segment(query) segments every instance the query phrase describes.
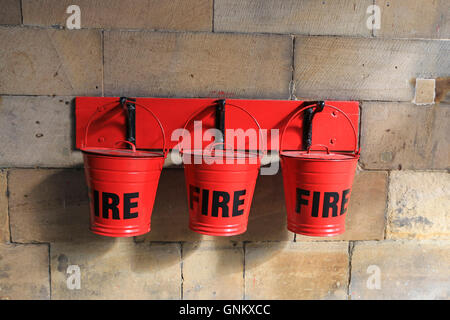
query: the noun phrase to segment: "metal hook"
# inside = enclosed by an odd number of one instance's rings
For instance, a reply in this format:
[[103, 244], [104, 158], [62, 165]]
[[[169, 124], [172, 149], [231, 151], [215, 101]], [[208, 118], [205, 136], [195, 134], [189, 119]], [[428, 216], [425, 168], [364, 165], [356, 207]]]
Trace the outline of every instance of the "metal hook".
[[120, 103], [125, 110], [127, 115], [127, 127], [126, 140], [135, 145], [136, 145], [136, 104], [135, 106], [136, 99], [132, 98], [122, 97], [120, 97]]
[[[225, 143], [225, 109], [226, 101], [225, 99], [221, 99], [216, 101], [215, 101], [217, 105], [216, 106], [216, 127], [221, 133], [221, 137], [214, 142], [226, 144]], [[223, 149], [223, 144], [222, 147]]]
[[305, 107], [311, 105], [316, 105], [316, 107], [312, 107], [305, 110], [303, 120], [303, 148], [307, 150], [307, 149], [311, 147], [312, 143], [312, 122], [314, 117], [316, 113], [323, 111], [323, 110], [325, 106], [325, 101], [308, 101], [302, 103], [301, 107]]

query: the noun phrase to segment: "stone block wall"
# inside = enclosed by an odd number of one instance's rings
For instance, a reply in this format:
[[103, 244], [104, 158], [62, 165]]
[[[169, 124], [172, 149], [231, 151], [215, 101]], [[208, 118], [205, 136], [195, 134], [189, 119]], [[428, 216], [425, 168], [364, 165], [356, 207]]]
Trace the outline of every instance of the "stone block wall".
[[[450, 67], [450, 2], [443, 0], [336, 0], [332, 1], [256, 0], [141, 0], [0, 0], [0, 299], [410, 299], [448, 299], [450, 295], [450, 137], [450, 102], [448, 98]], [[351, 197], [346, 234], [332, 238], [311, 238], [286, 231], [286, 217], [281, 175], [258, 177], [248, 229], [244, 235], [228, 238], [202, 236], [189, 230], [183, 171], [179, 168], [165, 168], [162, 174], [152, 219], [152, 231], [144, 236], [126, 239], [112, 239], [91, 234], [88, 229], [88, 200], [80, 152], [74, 149], [74, 115], [72, 101], [75, 96], [118, 96], [123, 95], [149, 97], [218, 97], [262, 99], [300, 99], [359, 100], [361, 115], [360, 140], [362, 152]], [[81, 30], [68, 30], [66, 8], [76, 3], [81, 9]], [[380, 29], [369, 28], [372, 4], [380, 9]], [[416, 90], [416, 79], [436, 79], [433, 85]], [[80, 276], [79, 288], [72, 277], [78, 269]]]

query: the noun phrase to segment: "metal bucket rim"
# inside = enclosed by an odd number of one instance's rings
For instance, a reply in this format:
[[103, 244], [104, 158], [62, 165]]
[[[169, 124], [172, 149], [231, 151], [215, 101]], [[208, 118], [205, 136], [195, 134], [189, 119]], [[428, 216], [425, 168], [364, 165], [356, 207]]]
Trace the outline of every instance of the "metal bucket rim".
[[[165, 157], [164, 151], [146, 151], [149, 153], [153, 153], [156, 155], [152, 156], [151, 155], [145, 156], [136, 156], [132, 154], [126, 155], [128, 154], [120, 155], [115, 155], [104, 153], [101, 152], [104, 151], [111, 151], [115, 150], [117, 151], [118, 149], [100, 147], [98, 148], [94, 148], [90, 149], [86, 148], [81, 149], [82, 153], [88, 155], [93, 155], [101, 157], [118, 159], [116, 158], [123, 158], [129, 160], [135, 160], [144, 159], [148, 160], [152, 159], [164, 159]], [[128, 149], [123, 149], [126, 150]]]
[[[185, 153], [188, 156], [195, 157], [199, 157], [211, 159], [218, 158], [227, 158], [227, 156], [225, 155], [213, 155], [210, 153], [205, 153], [205, 150], [194, 150], [190, 149], [192, 150], [184, 150], [180, 153], [182, 157]], [[259, 152], [257, 151], [242, 151], [226, 150], [229, 151], [233, 151], [232, 158], [233, 159], [248, 159], [259, 158]], [[240, 155], [236, 154], [239, 153]]]
[[283, 151], [280, 153], [280, 157], [292, 158], [294, 159], [303, 160], [307, 160], [322, 161], [327, 162], [325, 161], [333, 162], [350, 161], [359, 160], [360, 156], [359, 154], [348, 153], [342, 152], [333, 152], [333, 154], [344, 156], [348, 156], [348, 158], [340, 159], [327, 158], [313, 157], [305, 157], [297, 155], [293, 155], [293, 154], [289, 155], [288, 153], [297, 153], [302, 151]]

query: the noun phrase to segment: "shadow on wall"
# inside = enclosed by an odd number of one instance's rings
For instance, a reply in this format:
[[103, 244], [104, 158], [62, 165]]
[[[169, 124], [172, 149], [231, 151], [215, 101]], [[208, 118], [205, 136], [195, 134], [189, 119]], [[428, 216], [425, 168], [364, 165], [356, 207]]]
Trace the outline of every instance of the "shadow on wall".
[[76, 98], [74, 98], [70, 101], [71, 113], [71, 128], [70, 132], [71, 132], [72, 147], [72, 151], [78, 150], [76, 147]]
[[[146, 246], [139, 246], [141, 242], [172, 243], [178, 243], [181, 250], [181, 243], [188, 242], [212, 241], [219, 248], [226, 244], [235, 245], [247, 241], [273, 241], [279, 243], [280, 248], [284, 246], [284, 241], [293, 241], [293, 235], [286, 230], [286, 218], [281, 173], [274, 176], [259, 176], [257, 182], [250, 213], [248, 231], [242, 235], [230, 237], [215, 237], [202, 235], [188, 229], [189, 217], [187, 202], [187, 196], [183, 169], [164, 169], [162, 172], [156, 196], [154, 208], [152, 215], [152, 228], [149, 233], [135, 238], [135, 242], [139, 245], [134, 247], [137, 264], [137, 269], [145, 269], [145, 259], [141, 259], [139, 250], [145, 250]], [[85, 178], [82, 170], [65, 170], [51, 176], [45, 183], [52, 185], [60, 192], [60, 201], [65, 201], [65, 208], [61, 210], [60, 216], [56, 224], [64, 241], [73, 241], [84, 247], [97, 241], [103, 243], [102, 248], [108, 248], [113, 246], [115, 239], [92, 234], [89, 230], [89, 205]], [[73, 122], [72, 124], [73, 146], [75, 150], [75, 99], [72, 99], [72, 110]], [[169, 259], [161, 262], [161, 266], [169, 266], [179, 261]], [[182, 251], [182, 259], [192, 254], [193, 250]], [[223, 264], [227, 263], [226, 256], [223, 256]], [[70, 187], [66, 180], [72, 180]], [[267, 253], [273, 255], [274, 251]], [[67, 207], [67, 202], [72, 203]], [[222, 251], [217, 250], [217, 255]]]
[[[197, 246], [189, 246], [189, 250], [182, 249], [185, 243], [208, 242], [214, 272], [219, 275], [242, 274], [244, 270], [244, 250], [242, 242], [275, 241], [270, 250], [261, 251], [263, 263], [273, 258], [293, 237], [287, 232], [285, 224], [285, 215], [281, 176], [259, 176], [250, 214], [250, 223], [248, 231], [242, 235], [231, 237], [211, 237], [201, 235], [190, 230], [188, 226], [189, 216], [187, 208], [187, 199], [183, 169], [164, 169], [159, 184], [154, 211], [152, 217], [152, 231], [145, 235], [134, 239], [116, 239], [93, 234], [89, 229], [89, 202], [83, 169], [18, 169], [11, 172], [12, 193], [10, 198], [13, 239], [20, 242], [51, 242], [51, 257], [52, 269], [55, 273], [54, 284], [65, 290], [66, 268], [72, 264], [79, 265], [84, 270], [89, 267], [88, 279], [100, 275], [105, 282], [114, 280], [107, 277], [104, 270], [112, 269], [119, 274], [125, 270], [143, 274], [155, 274], [159, 272], [167, 272], [177, 278], [176, 270], [181, 270], [181, 258], [185, 260], [200, 250]], [[202, 260], [195, 255], [191, 261], [194, 266]], [[230, 260], [230, 252], [235, 252], [234, 259]], [[242, 252], [240, 260], [237, 252]], [[84, 290], [80, 295], [86, 294]]]
[[[242, 246], [242, 242], [267, 241], [275, 242], [274, 247], [282, 247], [286, 245], [286, 241], [292, 241], [294, 237], [286, 228], [286, 217], [281, 173], [273, 176], [259, 176], [257, 182], [250, 212], [248, 229], [244, 234], [228, 237], [216, 237], [199, 234], [189, 229], [189, 212], [187, 204], [187, 195], [183, 169], [164, 169], [161, 175], [152, 216], [152, 229], [150, 233], [136, 238], [137, 242], [151, 241], [176, 242], [209, 242], [210, 248], [232, 248], [236, 246]], [[183, 259], [192, 254], [194, 250], [183, 250]], [[223, 258], [224, 266], [228, 263], [226, 254]], [[217, 255], [221, 254], [222, 250], [217, 250]], [[188, 246], [195, 250], [196, 246]], [[274, 252], [268, 252], [270, 257]]]
[[[46, 242], [51, 243], [52, 259], [55, 263], [58, 271], [65, 272], [64, 267], [69, 261], [74, 264], [78, 264], [78, 260], [83, 261], [85, 257], [95, 257], [96, 264], [101, 264], [102, 259], [105, 259], [105, 265], [115, 251], [119, 254], [128, 256], [133, 262], [133, 268], [138, 271], [149, 270], [150, 259], [157, 260], [158, 267], [163, 268], [180, 264], [180, 255], [174, 254], [165, 254], [164, 250], [151, 250], [152, 244], [148, 244], [149, 252], [143, 252], [147, 247], [134, 242], [132, 238], [115, 238], [103, 236], [92, 233], [89, 229], [89, 201], [85, 179], [84, 171], [79, 169], [39, 170], [21, 170], [20, 176], [13, 178], [18, 181], [28, 179], [25, 184], [30, 184], [30, 188], [22, 188], [23, 193], [13, 195], [13, 210], [22, 211], [19, 215], [13, 214], [13, 217], [21, 218], [21, 222], [15, 219], [11, 222], [17, 226], [14, 238], [21, 241]], [[169, 252], [181, 244], [175, 242], [172, 246], [167, 246]], [[26, 199], [22, 201], [18, 203], [16, 199]], [[22, 212], [28, 217], [21, 217]], [[24, 220], [29, 225], [24, 227]], [[124, 253], [125, 247], [128, 253]], [[120, 265], [116, 266], [120, 270]]]
[[36, 182], [30, 191], [22, 195], [30, 205], [29, 214], [40, 213], [36, 216], [35, 231], [31, 233], [40, 241], [53, 243], [56, 242], [69, 242], [80, 245], [87, 245], [100, 242], [104, 244], [111, 242], [112, 244], [114, 239], [96, 235], [89, 231], [89, 201], [83, 169], [60, 169], [58, 170], [36, 170], [24, 172], [31, 181], [31, 183]]
[[[152, 215], [152, 227], [149, 233], [135, 238], [137, 243], [152, 242], [166, 243], [175, 242], [182, 244], [182, 260], [193, 254], [199, 247], [203, 247], [200, 243], [207, 245], [209, 251], [215, 251], [215, 262], [218, 272], [224, 273], [233, 272], [238, 269], [242, 270], [243, 266], [230, 266], [227, 251], [222, 249], [229, 249], [242, 248], [244, 242], [267, 241], [273, 242], [272, 250], [266, 252], [266, 260], [270, 259], [275, 256], [276, 252], [284, 247], [288, 241], [292, 241], [294, 237], [286, 228], [286, 217], [281, 173], [274, 176], [259, 176], [257, 182], [250, 212], [248, 229], [244, 234], [228, 237], [216, 237], [199, 234], [189, 229], [189, 214], [185, 181], [183, 169], [166, 169], [162, 171]], [[197, 245], [190, 245], [190, 243], [197, 243]]]

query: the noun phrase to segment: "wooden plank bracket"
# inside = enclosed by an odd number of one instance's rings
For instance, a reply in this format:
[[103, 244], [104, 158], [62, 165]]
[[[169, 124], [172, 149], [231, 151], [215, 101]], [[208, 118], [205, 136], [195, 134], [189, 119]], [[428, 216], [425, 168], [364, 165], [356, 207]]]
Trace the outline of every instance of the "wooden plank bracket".
[[[311, 144], [322, 144], [334, 151], [353, 151], [354, 139], [351, 129], [345, 117], [330, 108], [323, 108], [324, 104], [340, 108], [349, 118], [357, 131], [359, 126], [359, 103], [355, 101], [312, 101], [272, 100], [258, 100], [232, 99], [220, 100], [209, 98], [157, 98], [77, 97], [75, 101], [76, 111], [76, 147], [81, 148], [87, 123], [96, 112], [101, 111], [97, 118], [92, 122], [87, 139], [87, 146], [113, 148], [116, 141], [121, 140], [135, 141], [137, 149], [156, 149], [160, 147], [160, 136], [156, 121], [137, 106], [142, 105], [152, 110], [164, 127], [168, 148], [173, 149], [178, 143], [180, 139], [174, 134], [175, 130], [183, 128], [187, 119], [193, 114], [202, 110], [194, 120], [202, 120], [202, 130], [219, 127], [224, 130], [233, 129], [241, 129], [245, 133], [246, 129], [256, 128], [251, 118], [243, 112], [235, 108], [226, 108], [227, 103], [236, 105], [248, 111], [258, 122], [262, 129], [268, 135], [266, 144], [269, 151], [278, 151], [279, 145], [278, 134], [292, 115], [301, 108], [310, 105], [315, 107], [295, 119], [287, 130], [283, 149], [292, 150], [302, 150]], [[218, 101], [224, 101], [224, 110], [209, 107], [218, 105]], [[123, 108], [117, 107], [124, 104], [124, 98], [130, 102], [131, 107]], [[223, 118], [218, 122], [218, 113], [223, 113]], [[189, 124], [188, 129], [192, 129], [193, 124]]]

